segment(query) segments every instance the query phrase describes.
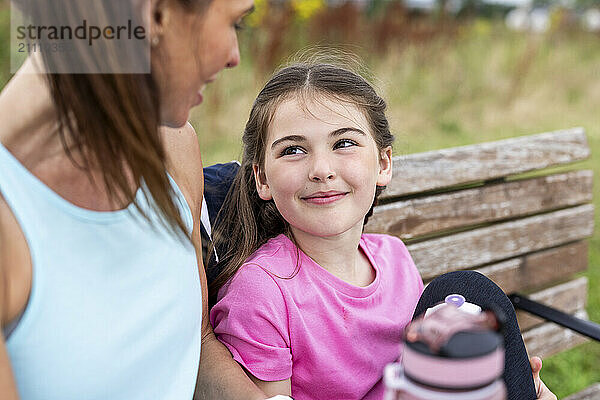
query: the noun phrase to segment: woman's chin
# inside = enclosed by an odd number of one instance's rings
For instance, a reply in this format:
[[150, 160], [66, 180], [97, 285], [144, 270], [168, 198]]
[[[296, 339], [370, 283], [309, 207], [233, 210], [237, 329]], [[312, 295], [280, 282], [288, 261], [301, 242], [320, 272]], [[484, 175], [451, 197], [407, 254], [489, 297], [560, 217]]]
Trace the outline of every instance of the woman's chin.
[[189, 108], [186, 112], [182, 112], [177, 115], [171, 115], [161, 117], [161, 125], [171, 128], [180, 128], [184, 126], [189, 120], [190, 111]]

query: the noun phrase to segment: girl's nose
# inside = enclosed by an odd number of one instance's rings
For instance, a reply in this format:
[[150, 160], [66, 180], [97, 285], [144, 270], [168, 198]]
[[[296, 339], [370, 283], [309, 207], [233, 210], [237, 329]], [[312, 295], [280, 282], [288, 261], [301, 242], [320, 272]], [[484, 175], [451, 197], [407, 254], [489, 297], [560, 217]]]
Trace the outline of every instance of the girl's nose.
[[311, 167], [312, 167], [309, 174], [309, 180], [316, 182], [320, 182], [330, 180], [335, 178], [336, 174], [330, 163], [325, 158], [319, 157], [315, 157]]

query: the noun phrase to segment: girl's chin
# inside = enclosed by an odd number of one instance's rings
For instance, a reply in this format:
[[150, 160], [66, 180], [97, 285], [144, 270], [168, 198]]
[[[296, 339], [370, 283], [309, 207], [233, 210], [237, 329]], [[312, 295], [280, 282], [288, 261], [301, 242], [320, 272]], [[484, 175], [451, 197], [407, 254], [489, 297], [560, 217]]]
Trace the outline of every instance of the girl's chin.
[[353, 227], [346, 227], [348, 226], [340, 227], [308, 227], [304, 226], [302, 227], [292, 227], [292, 232], [299, 235], [312, 237], [314, 238], [331, 239], [343, 235], [347, 233], [353, 229]]

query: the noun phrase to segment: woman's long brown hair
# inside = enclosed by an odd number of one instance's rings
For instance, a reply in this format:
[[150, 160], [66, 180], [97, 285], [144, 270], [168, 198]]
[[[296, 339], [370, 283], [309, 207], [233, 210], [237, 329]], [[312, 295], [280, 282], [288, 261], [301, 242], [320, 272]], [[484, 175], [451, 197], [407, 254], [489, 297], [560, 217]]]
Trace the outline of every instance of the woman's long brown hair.
[[[209, 286], [210, 301], [213, 305], [219, 289], [230, 279], [249, 256], [271, 238], [283, 233], [290, 236], [289, 226], [277, 209], [273, 200], [265, 201], [258, 196], [254, 179], [253, 164], [263, 167], [268, 129], [278, 105], [293, 96], [301, 100], [314, 99], [318, 96], [324, 96], [355, 105], [365, 113], [379, 151], [392, 145], [394, 138], [389, 129], [389, 124], [385, 115], [386, 103], [366, 80], [359, 75], [347, 69], [335, 65], [323, 63], [299, 63], [284, 68], [275, 73], [259, 94], [254, 103], [243, 136], [243, 157], [240, 168], [229, 191], [219, 215], [214, 231], [214, 248], [217, 249], [219, 260], [217, 267], [220, 271], [217, 277]], [[378, 187], [375, 195], [374, 204], [383, 187]], [[365, 223], [372, 212], [372, 206], [365, 218]]]
[[[91, 179], [91, 169], [100, 169], [104, 186], [111, 200], [121, 206], [133, 202], [143, 216], [148, 217], [140, 208], [135, 195], [138, 187], [142, 187], [161, 223], [173, 233], [181, 237], [190, 238], [174, 200], [173, 190], [166, 171], [166, 154], [159, 133], [161, 107], [157, 82], [151, 73], [130, 74], [120, 73], [47, 73], [46, 76], [59, 119], [59, 133], [65, 152], [77, 166], [89, 173]], [[72, 27], [78, 26], [90, 13], [90, 7], [94, 8], [94, 14], [108, 25], [117, 20], [117, 13], [126, 8], [130, 15], [141, 18], [139, 7], [131, 0], [120, 0], [118, 12], [112, 1], [14, 0], [24, 15], [36, 26], [52, 26], [53, 21], [65, 21]], [[42, 51], [45, 70], [50, 72], [63, 71], [65, 66], [76, 65], [85, 70], [120, 71], [122, 61], [115, 50], [100, 40], [91, 47], [84, 41], [76, 41], [68, 51]], [[178, 0], [181, 5], [189, 8], [191, 12], [200, 12], [212, 0]], [[148, 47], [130, 45], [129, 56], [150, 62]], [[43, 47], [53, 44], [42, 42], [38, 44]]]

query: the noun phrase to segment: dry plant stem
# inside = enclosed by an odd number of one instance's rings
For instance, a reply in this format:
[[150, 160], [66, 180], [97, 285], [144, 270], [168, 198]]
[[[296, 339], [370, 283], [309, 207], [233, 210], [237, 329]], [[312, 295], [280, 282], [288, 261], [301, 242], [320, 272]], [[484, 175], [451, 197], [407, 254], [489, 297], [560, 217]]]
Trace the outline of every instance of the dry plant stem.
[[537, 58], [539, 51], [542, 39], [535, 36], [530, 36], [527, 40], [527, 44], [523, 53], [515, 67], [510, 86], [505, 98], [505, 102], [507, 105], [512, 103], [519, 94], [523, 86], [523, 82], [531, 70]]

